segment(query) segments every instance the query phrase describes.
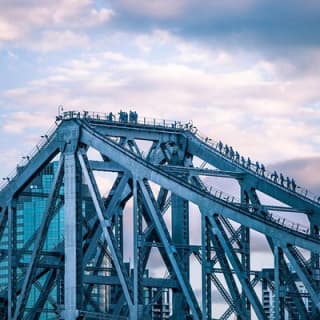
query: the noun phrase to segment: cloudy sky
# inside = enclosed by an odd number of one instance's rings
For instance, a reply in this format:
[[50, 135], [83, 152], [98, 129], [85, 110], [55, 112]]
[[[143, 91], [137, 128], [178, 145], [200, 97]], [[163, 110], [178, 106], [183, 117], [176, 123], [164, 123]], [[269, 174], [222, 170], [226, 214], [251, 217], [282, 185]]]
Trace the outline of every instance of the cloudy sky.
[[283, 161], [319, 156], [320, 82], [320, 1], [286, 0], [282, 1], [268, 0], [213, 1], [177, 0], [102, 0], [98, 1], [90, 0], [1, 0], [0, 5], [0, 131], [1, 141], [0, 174], [4, 176], [18, 159], [29, 150], [52, 123], [60, 103], [67, 109], [103, 111], [136, 110], [142, 116], [193, 121], [203, 133], [215, 139], [219, 139], [234, 146], [243, 153], [268, 164]]
[[53, 122], [60, 103], [67, 110], [88, 110], [105, 112], [134, 109], [142, 116], [188, 121], [192, 119], [200, 131], [216, 140], [220, 139], [239, 150], [242, 154], [280, 169], [297, 178], [297, 182], [320, 192], [320, 184], [316, 174], [319, 170], [320, 150], [320, 2], [316, 0], [240, 0], [236, 1], [196, 0], [31, 0], [0, 0], [0, 177], [5, 177], [20, 159], [32, 148]]

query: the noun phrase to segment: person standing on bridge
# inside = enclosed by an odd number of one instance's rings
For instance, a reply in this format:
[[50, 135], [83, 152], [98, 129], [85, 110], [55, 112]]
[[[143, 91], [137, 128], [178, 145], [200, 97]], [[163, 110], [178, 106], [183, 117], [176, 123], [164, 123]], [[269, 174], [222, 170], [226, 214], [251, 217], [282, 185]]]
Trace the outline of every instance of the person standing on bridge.
[[229, 149], [229, 148], [227, 144], [226, 144], [224, 148], [224, 152], [226, 156], [227, 155], [228, 157]]
[[271, 175], [271, 180], [272, 180], [277, 183], [278, 181], [278, 175], [276, 171], [274, 171]]
[[287, 177], [286, 180], [287, 188], [290, 189], [291, 187], [291, 181], [289, 177]]
[[244, 157], [242, 155], [241, 157], [241, 162], [243, 167], [245, 167], [245, 162], [246, 162]]
[[292, 178], [291, 182], [292, 188], [293, 191], [296, 192], [296, 188], [297, 186], [295, 180]]
[[231, 159], [234, 160], [234, 151], [231, 145], [230, 148], [229, 154]]
[[121, 110], [120, 109], [119, 116], [119, 122], [124, 122], [124, 112]]
[[223, 145], [224, 144], [220, 141], [219, 140], [218, 146], [219, 152], [222, 153]]
[[261, 168], [260, 172], [261, 170], [261, 174], [264, 178], [265, 171], [265, 168], [263, 164], [261, 164]]
[[284, 185], [284, 177], [282, 173], [280, 173], [280, 183], [283, 187]]
[[108, 117], [107, 116], [108, 121], [113, 121], [114, 116], [112, 112], [109, 112]]
[[130, 110], [129, 113], [129, 122], [132, 123], [134, 122], [134, 115], [133, 111]]
[[239, 163], [240, 161], [240, 156], [238, 151], [236, 151], [235, 154], [235, 161]]
[[251, 169], [251, 161], [250, 157], [248, 157], [247, 162], [247, 168], [250, 169]]
[[260, 168], [259, 162], [257, 160], [256, 162], [256, 173], [259, 174]]

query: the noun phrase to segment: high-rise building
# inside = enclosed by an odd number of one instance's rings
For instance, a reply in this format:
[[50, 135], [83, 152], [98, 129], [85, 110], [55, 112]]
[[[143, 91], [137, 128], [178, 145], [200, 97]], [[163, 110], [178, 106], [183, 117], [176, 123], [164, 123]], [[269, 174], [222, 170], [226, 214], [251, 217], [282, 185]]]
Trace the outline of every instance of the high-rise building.
[[[50, 193], [58, 163], [53, 161], [42, 170], [41, 174], [37, 175], [29, 185], [17, 199], [16, 208], [15, 232], [17, 233], [17, 241], [16, 246], [17, 250], [24, 249], [25, 253], [21, 255], [17, 269], [17, 280], [21, 279], [28, 266], [33, 248], [33, 242], [28, 245], [28, 241], [39, 227], [41, 223], [45, 209], [47, 205], [48, 194]], [[46, 240], [44, 244], [43, 251], [53, 250], [58, 243], [62, 241], [63, 235], [63, 210], [61, 201], [61, 206], [57, 202], [57, 209], [50, 224]], [[44, 280], [42, 279], [35, 283], [32, 287], [26, 307], [26, 313], [29, 309], [39, 297]], [[2, 289], [8, 286], [8, 260], [0, 261], [0, 288]], [[50, 311], [52, 307], [49, 300], [46, 304], [45, 309], [49, 311], [42, 314], [40, 319], [52, 319], [53, 317]], [[0, 244], [1, 249], [8, 249], [8, 230], [5, 230], [5, 236], [1, 239], [5, 239]], [[62, 187], [60, 198], [62, 201], [62, 195], [63, 189]]]
[[[271, 320], [276, 320], [275, 313], [275, 297], [274, 292], [271, 288], [274, 284], [274, 280], [272, 277], [274, 273], [274, 269], [263, 269], [264, 275], [267, 277], [262, 280], [262, 305], [268, 319]], [[307, 312], [311, 315], [312, 301], [310, 295], [301, 281], [296, 281], [295, 283], [305, 305]], [[299, 320], [300, 318], [298, 311], [294, 312], [294, 315], [290, 315], [285, 308], [284, 316], [286, 320]], [[292, 306], [291, 310], [295, 310], [294, 302], [291, 296], [286, 294], [284, 298], [285, 300], [285, 305], [290, 305]]]

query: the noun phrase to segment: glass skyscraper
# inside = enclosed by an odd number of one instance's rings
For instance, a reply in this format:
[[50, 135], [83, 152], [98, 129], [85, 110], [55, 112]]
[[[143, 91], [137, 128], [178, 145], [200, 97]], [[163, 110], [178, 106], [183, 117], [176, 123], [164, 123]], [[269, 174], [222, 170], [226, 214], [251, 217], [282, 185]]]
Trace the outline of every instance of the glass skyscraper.
[[[33, 180], [17, 200], [16, 211], [16, 223], [17, 243], [16, 245], [18, 250], [24, 248], [25, 252], [20, 258], [17, 270], [17, 277], [18, 281], [22, 278], [28, 266], [33, 248], [33, 241], [28, 246], [28, 241], [40, 225], [47, 205], [48, 196], [51, 190], [55, 174], [58, 164], [57, 162], [51, 162]], [[57, 204], [57, 209], [50, 224], [43, 251], [53, 250], [63, 239], [63, 221], [64, 217], [63, 212], [63, 206], [58, 203], [62, 201], [63, 187], [60, 192], [60, 198]], [[26, 308], [26, 312], [28, 312], [28, 308], [32, 306], [41, 293], [41, 289], [46, 277], [43, 277], [33, 285], [31, 290]], [[7, 288], [8, 284], [8, 261], [4, 260], [0, 262], [0, 286], [1, 290]], [[50, 304], [50, 299], [46, 304], [45, 308], [48, 312], [42, 314], [40, 319], [56, 319], [56, 316], [49, 311], [54, 309]], [[0, 249], [8, 250], [8, 230], [5, 230], [4, 239], [0, 244]]]

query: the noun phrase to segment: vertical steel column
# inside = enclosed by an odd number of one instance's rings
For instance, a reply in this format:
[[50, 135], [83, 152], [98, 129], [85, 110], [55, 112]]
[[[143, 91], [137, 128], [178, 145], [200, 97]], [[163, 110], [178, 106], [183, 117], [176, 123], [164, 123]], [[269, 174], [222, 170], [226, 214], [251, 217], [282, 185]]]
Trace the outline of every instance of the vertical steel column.
[[212, 309], [211, 288], [211, 280], [210, 275], [212, 271], [211, 260], [211, 252], [210, 235], [210, 231], [207, 220], [204, 213], [201, 213], [201, 249], [202, 253], [201, 257], [202, 277], [202, 310], [203, 320], [212, 319]]
[[64, 292], [64, 302], [65, 306], [64, 319], [69, 320], [73, 320], [77, 319], [79, 307], [81, 306], [82, 293], [81, 290], [82, 283], [80, 278], [82, 274], [81, 261], [81, 242], [82, 238], [81, 231], [82, 227], [81, 210], [81, 199], [80, 195], [81, 181], [81, 174], [79, 170], [79, 165], [74, 153], [72, 152], [65, 155], [65, 164], [64, 195], [65, 199], [64, 222], [65, 259]]
[[16, 252], [17, 248], [17, 230], [16, 203], [16, 199], [12, 199], [8, 207], [8, 319], [12, 319], [16, 305], [17, 295], [16, 289], [17, 275], [17, 271], [15, 257], [17, 256]]
[[[317, 253], [311, 253], [311, 255], [312, 277], [315, 285], [315, 287], [319, 292], [320, 290], [320, 255]], [[310, 225], [311, 234], [316, 236], [319, 237], [319, 221], [311, 221], [311, 227]], [[319, 317], [319, 312], [316, 305], [313, 302], [312, 307], [312, 319], [315, 319]]]
[[[240, 228], [240, 232], [241, 254], [241, 263], [245, 272], [246, 272], [248, 279], [250, 279], [250, 230], [248, 227], [242, 226]], [[248, 315], [250, 318], [251, 310], [250, 303], [243, 290], [242, 289], [241, 300], [242, 305], [246, 310]], [[248, 205], [249, 201], [249, 199], [248, 195], [245, 190], [243, 184], [240, 184], [241, 198], [241, 205]]]
[[134, 177], [132, 181], [133, 187], [133, 309], [129, 317], [133, 320], [138, 320], [139, 316], [138, 314], [139, 302], [139, 285], [141, 285], [139, 282], [139, 272], [138, 268], [139, 262], [139, 255], [138, 250], [139, 252], [138, 244], [140, 232], [140, 226], [138, 214], [137, 191], [137, 182]]
[[283, 254], [281, 248], [275, 246], [274, 251], [274, 278], [275, 290], [274, 303], [275, 315], [274, 319], [277, 320], [284, 320], [284, 291], [283, 284], [280, 277], [281, 261], [282, 256]]
[[[120, 252], [123, 257], [123, 209], [121, 208], [115, 208], [116, 212], [114, 216], [114, 226], [115, 242], [118, 252]], [[117, 304], [122, 293], [122, 289], [121, 285], [112, 285], [114, 286], [110, 286], [109, 290], [110, 294], [109, 305], [109, 309], [112, 310]], [[111, 262], [112, 269], [111, 272], [111, 276], [117, 276], [117, 271], [112, 261]]]
[[[174, 194], [172, 194], [172, 240], [174, 245], [180, 247], [177, 252], [181, 259], [181, 265], [183, 269], [181, 271], [185, 276], [185, 278], [189, 280], [189, 251], [187, 248], [189, 245], [189, 202]], [[173, 319], [181, 320], [186, 318], [189, 313], [189, 308], [182, 292], [173, 291]]]

